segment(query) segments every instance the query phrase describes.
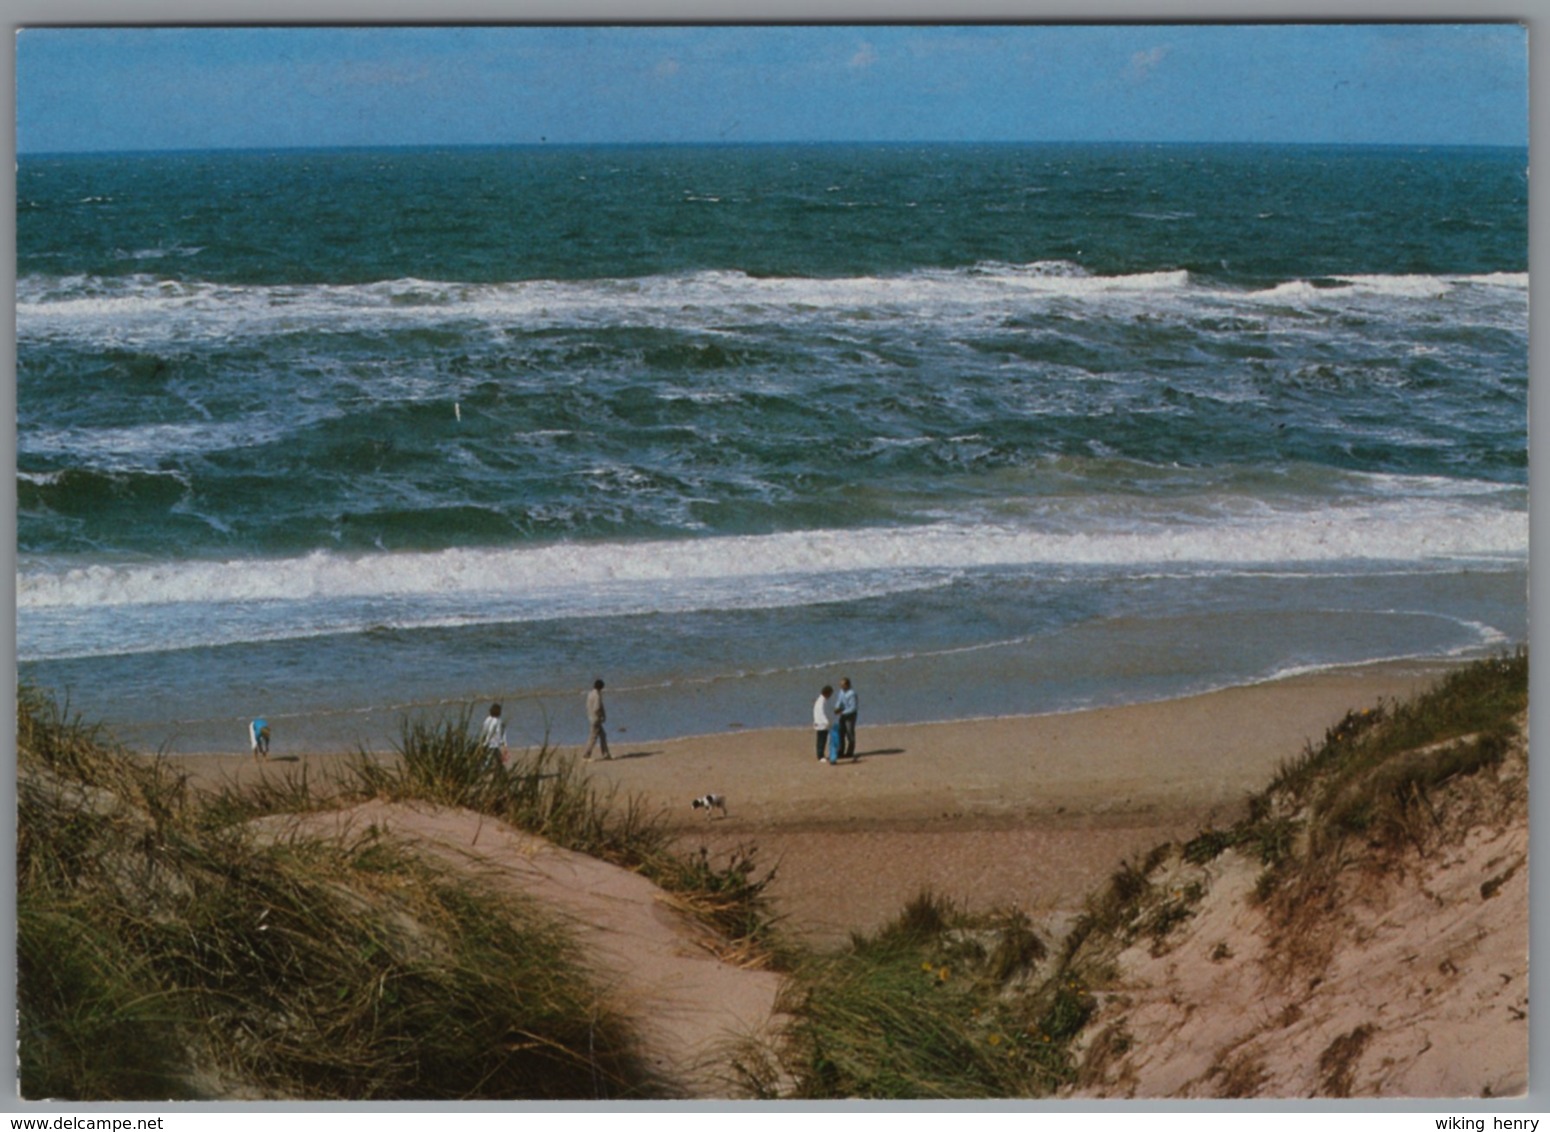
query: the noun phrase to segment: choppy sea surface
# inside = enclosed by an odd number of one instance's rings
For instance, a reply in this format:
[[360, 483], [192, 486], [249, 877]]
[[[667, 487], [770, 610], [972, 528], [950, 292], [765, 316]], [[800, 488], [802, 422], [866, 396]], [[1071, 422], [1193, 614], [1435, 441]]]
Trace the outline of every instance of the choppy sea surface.
[[22, 157], [17, 172], [17, 646], [21, 675], [145, 748], [243, 751], [252, 715], [274, 722], [277, 750], [386, 746], [403, 714], [503, 700], [523, 741], [583, 739], [582, 693], [600, 675], [624, 743], [737, 727], [804, 726], [818, 685], [848, 673], [861, 691], [864, 723], [1048, 711], [1168, 696], [1372, 660], [1471, 656], [1527, 640], [1528, 154], [1516, 149], [1110, 146], [772, 146], [342, 151]]

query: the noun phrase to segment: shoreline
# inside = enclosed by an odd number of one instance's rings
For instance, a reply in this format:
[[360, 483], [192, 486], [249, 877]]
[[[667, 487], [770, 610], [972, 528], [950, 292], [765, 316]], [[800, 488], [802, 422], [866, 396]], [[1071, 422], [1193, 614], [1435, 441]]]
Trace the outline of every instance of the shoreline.
[[[1248, 798], [1348, 712], [1420, 693], [1454, 665], [1409, 663], [1365, 666], [1123, 707], [926, 724], [860, 725], [856, 763], [815, 764], [810, 732], [800, 728], [762, 729], [638, 744], [616, 737], [613, 759], [587, 763], [597, 786], [663, 817], [686, 851], [722, 854], [753, 844], [762, 868], [776, 868], [769, 895], [796, 934], [820, 943], [883, 924], [924, 887], [970, 907], [1015, 904], [1045, 919], [1067, 917], [1124, 859], [1239, 817]], [[316, 787], [343, 770], [356, 755], [281, 754], [262, 764], [245, 755], [166, 755], [198, 788], [213, 789], [302, 774]], [[727, 796], [728, 816], [707, 819], [690, 801], [712, 791]]]
[[[866, 725], [874, 729], [919, 728], [990, 725], [1053, 719], [1102, 712], [1122, 711], [1298, 682], [1352, 677], [1360, 680], [1365, 672], [1377, 675], [1406, 674], [1429, 680], [1491, 653], [1456, 657], [1429, 656], [1399, 657], [1306, 668], [1236, 683], [1224, 683], [1177, 694], [1027, 712], [984, 713]], [[632, 744], [675, 746], [708, 741], [790, 735], [803, 727], [790, 724], [747, 726], [733, 723], [720, 730], [691, 731], [670, 736], [637, 739], [626, 729], [609, 728], [610, 741], [617, 746], [624, 737]], [[373, 758], [392, 757], [391, 748], [359, 748], [350, 750], [307, 750], [279, 753], [270, 762], [294, 758], [346, 760], [363, 752]], [[185, 751], [167, 750], [166, 755], [171, 761], [245, 758], [251, 761], [250, 752], [233, 749], [229, 751], [209, 750]], [[452, 715], [462, 707], [502, 698], [497, 693], [468, 700], [447, 700], [408, 707], [432, 712], [439, 707]], [[585, 741], [550, 743], [557, 750], [581, 749]], [[641, 690], [622, 686], [608, 689], [612, 699]], [[157, 753], [123, 744], [135, 754], [147, 757]], [[513, 751], [536, 747], [512, 741]], [[501, 701], [519, 705], [524, 701], [519, 695]], [[341, 715], [361, 714], [358, 708], [336, 712]], [[472, 721], [476, 726], [483, 716], [476, 712]]]
[[[1266, 687], [1294, 681], [1336, 678], [1344, 674], [1358, 675], [1364, 672], [1426, 670], [1422, 678], [1434, 678], [1479, 657], [1453, 657], [1417, 656], [1391, 658], [1306, 668], [1237, 683], [1225, 683], [1174, 695], [1053, 709], [1045, 711], [979, 714], [873, 725], [878, 728], [927, 728], [1042, 720], [1096, 712], [1121, 711], [1244, 690]], [[692, 732], [665, 738], [645, 739], [644, 743], [673, 745], [710, 739], [778, 733], [786, 736], [800, 728], [785, 725], [752, 727], [735, 726], [718, 732]], [[579, 744], [555, 744], [561, 750]]]

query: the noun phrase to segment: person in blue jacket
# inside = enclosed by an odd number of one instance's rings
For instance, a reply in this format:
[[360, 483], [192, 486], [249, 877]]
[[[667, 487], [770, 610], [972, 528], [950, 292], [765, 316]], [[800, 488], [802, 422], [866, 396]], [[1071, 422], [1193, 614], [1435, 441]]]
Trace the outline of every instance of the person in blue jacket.
[[255, 759], [263, 758], [267, 759], [269, 755], [271, 734], [269, 725], [264, 718], [256, 718], [250, 724], [249, 732], [251, 749]]
[[835, 698], [835, 707], [841, 734], [842, 747], [838, 756], [856, 760], [856, 724], [858, 712], [858, 697], [848, 677], [840, 679], [839, 690]]

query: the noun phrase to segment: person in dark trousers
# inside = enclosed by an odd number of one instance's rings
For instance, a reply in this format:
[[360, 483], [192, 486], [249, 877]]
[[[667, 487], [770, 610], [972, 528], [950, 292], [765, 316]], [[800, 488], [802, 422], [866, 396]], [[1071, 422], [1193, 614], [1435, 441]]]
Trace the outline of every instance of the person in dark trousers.
[[813, 706], [813, 725], [815, 733], [817, 758], [821, 762], [825, 761], [830, 739], [830, 732], [836, 722], [831, 706], [832, 687], [825, 684]]
[[841, 729], [841, 746], [840, 757], [856, 759], [856, 726], [858, 710], [858, 697], [848, 677], [842, 677], [835, 703]]
[[250, 724], [249, 733], [251, 750], [255, 760], [268, 758], [270, 750], [270, 740], [271, 736], [270, 727], [266, 720], [262, 718], [256, 718]]

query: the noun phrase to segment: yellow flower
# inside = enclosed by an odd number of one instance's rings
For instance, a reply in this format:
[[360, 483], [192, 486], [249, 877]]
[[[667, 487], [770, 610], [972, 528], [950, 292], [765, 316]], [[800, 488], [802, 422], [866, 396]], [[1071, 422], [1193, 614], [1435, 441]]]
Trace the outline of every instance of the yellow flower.
[[993, 1046], [998, 1046], [1002, 1040], [1002, 1036], [999, 1034], [991, 1034], [988, 1038], [988, 1042]]
[[945, 981], [949, 979], [950, 975], [950, 971], [948, 967], [944, 966], [937, 972], [938, 981]]
[[932, 972], [934, 968], [933, 964], [928, 961], [922, 963], [921, 968], [923, 972]]

